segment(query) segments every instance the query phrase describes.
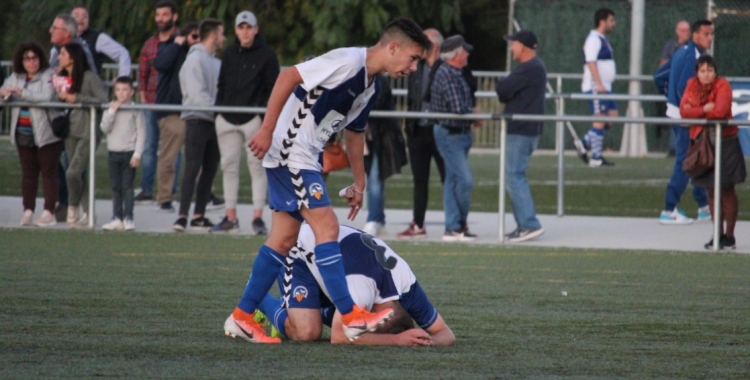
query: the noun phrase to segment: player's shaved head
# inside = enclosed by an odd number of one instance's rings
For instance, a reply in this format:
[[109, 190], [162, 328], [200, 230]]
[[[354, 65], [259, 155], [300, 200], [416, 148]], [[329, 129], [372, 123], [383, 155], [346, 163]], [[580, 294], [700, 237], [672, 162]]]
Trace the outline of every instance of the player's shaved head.
[[422, 30], [413, 20], [406, 18], [397, 18], [388, 23], [381, 32], [379, 43], [385, 45], [394, 41], [403, 43], [406, 42], [411, 42], [416, 44], [422, 48], [425, 53], [432, 48], [432, 43]]

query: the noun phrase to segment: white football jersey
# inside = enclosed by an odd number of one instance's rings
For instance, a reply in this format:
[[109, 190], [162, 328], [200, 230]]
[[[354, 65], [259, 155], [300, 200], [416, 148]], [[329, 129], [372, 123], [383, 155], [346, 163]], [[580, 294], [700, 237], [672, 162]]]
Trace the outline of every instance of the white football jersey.
[[371, 107], [375, 100], [378, 87], [376, 75], [372, 83], [368, 83], [368, 75], [365, 64], [368, 51], [364, 48], [343, 48], [333, 50], [319, 57], [295, 66], [301, 75], [303, 83], [296, 88], [283, 107], [274, 132], [272, 144], [263, 161], [263, 167], [270, 168], [285, 166], [292, 168], [320, 171], [319, 156], [330, 137], [344, 128], [359, 132], [364, 132]]

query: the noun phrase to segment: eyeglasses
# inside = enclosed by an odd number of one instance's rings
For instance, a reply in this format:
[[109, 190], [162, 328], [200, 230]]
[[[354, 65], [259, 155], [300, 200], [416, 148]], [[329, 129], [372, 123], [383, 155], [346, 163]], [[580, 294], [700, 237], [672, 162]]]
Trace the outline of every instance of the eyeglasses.
[[39, 57], [35, 56], [25, 56], [27, 57], [23, 57], [23, 61], [26, 62], [38, 61], [39, 59]]

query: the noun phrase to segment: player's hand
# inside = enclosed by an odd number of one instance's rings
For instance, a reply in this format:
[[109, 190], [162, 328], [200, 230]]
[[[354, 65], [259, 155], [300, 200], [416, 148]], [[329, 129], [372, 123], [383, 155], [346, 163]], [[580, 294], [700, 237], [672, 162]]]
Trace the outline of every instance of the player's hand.
[[350, 207], [350, 211], [347, 217], [348, 220], [353, 221], [361, 208], [363, 203], [364, 186], [361, 192], [355, 185], [353, 185], [347, 188], [345, 197], [348, 198], [348, 203]]
[[429, 334], [423, 330], [419, 329], [409, 329], [399, 334], [395, 337], [395, 341], [396, 345], [403, 346], [431, 346], [431, 338]]
[[121, 103], [117, 101], [113, 101], [109, 103], [109, 108], [113, 113], [116, 112], [118, 110], [121, 104]]
[[261, 127], [253, 136], [248, 145], [254, 156], [259, 159], [263, 159], [265, 155], [269, 149], [271, 145], [273, 134], [273, 130], [268, 128]]
[[133, 168], [138, 168], [140, 164], [140, 158], [136, 157], [132, 157], [130, 161], [130, 166]]
[[605, 87], [600, 83], [597, 83], [596, 88], [597, 86], [597, 93], [602, 94], [608, 93]]
[[710, 102], [705, 105], [704, 104], [703, 111], [705, 112], [709, 112], [713, 110], [715, 106], [715, 104], [714, 102]]
[[178, 45], [182, 45], [185, 42], [186, 38], [185, 36], [176, 36], [174, 40], [174, 43]]

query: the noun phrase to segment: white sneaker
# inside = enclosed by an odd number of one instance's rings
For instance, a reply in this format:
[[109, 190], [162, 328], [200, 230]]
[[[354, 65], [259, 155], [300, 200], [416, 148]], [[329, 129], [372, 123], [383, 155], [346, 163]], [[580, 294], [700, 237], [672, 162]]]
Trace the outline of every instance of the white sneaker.
[[71, 227], [75, 225], [75, 224], [78, 219], [78, 207], [76, 206], [68, 206], [68, 209], [66, 221], [68, 226]]
[[30, 209], [26, 209], [23, 214], [20, 224], [22, 226], [31, 226], [34, 212]]
[[117, 218], [113, 218], [110, 222], [103, 225], [102, 229], [109, 231], [120, 231], [125, 229], [125, 224], [124, 226], [123, 221]]
[[693, 223], [694, 221], [693, 219], [686, 217], [683, 211], [676, 208], [672, 211], [663, 210], [660, 215], [659, 222], [665, 225], [688, 225]]
[[89, 217], [87, 212], [83, 212], [80, 218], [71, 226], [74, 228], [88, 228], [89, 218]]
[[698, 208], [697, 219], [697, 221], [701, 222], [702, 221], [711, 221], [711, 211], [708, 206], [709, 205]]
[[385, 225], [381, 223], [372, 221], [371, 222], [367, 222], [363, 228], [363, 232], [373, 236], [382, 236], [386, 235]]
[[50, 211], [46, 210], [44, 210], [42, 214], [39, 218], [35, 220], [34, 224], [39, 227], [48, 227], [56, 225], [57, 221], [55, 215], [53, 215]]
[[131, 231], [135, 230], [135, 225], [133, 220], [129, 218], [126, 218], [123, 223], [125, 232], [126, 231]]

